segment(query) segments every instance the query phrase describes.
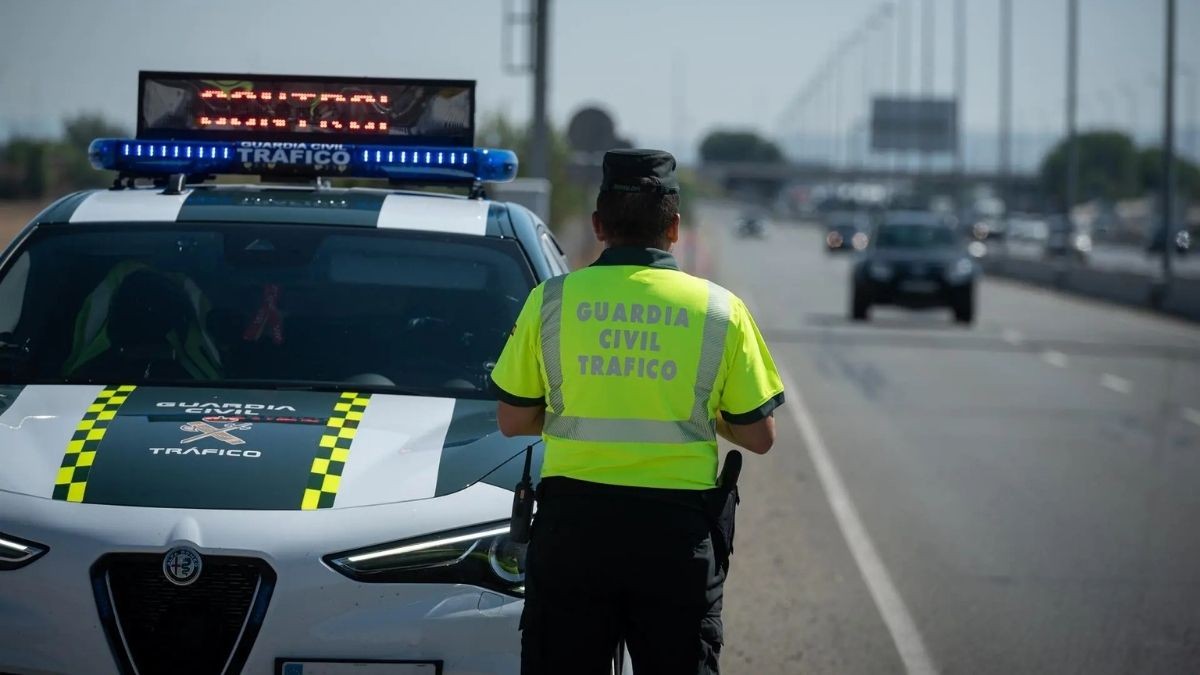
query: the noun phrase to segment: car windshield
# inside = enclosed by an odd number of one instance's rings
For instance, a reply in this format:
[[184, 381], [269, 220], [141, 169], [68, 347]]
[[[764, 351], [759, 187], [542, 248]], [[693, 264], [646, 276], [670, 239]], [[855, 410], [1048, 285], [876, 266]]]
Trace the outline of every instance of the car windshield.
[[241, 224], [166, 226], [140, 224], [104, 226], [57, 225], [40, 227], [7, 264], [0, 285], [0, 378], [9, 383], [113, 383], [321, 388], [353, 385], [362, 390], [489, 399], [487, 378], [534, 280], [528, 264], [516, 242], [482, 237], [369, 229]]
[[881, 227], [875, 239], [876, 248], [897, 249], [918, 249], [951, 247], [955, 244], [955, 237], [953, 232], [950, 228], [942, 226], [919, 224], [888, 224]]

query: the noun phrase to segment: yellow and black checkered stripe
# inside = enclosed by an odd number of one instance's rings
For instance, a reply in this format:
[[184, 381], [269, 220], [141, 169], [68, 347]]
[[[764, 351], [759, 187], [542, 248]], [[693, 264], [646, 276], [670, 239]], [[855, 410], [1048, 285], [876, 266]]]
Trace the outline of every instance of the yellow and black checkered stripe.
[[57, 474], [52, 499], [74, 502], [82, 502], [86, 493], [87, 482], [99, 445], [121, 406], [135, 389], [134, 384], [105, 387], [87, 410], [68, 445], [60, 468]]
[[304, 493], [301, 508], [307, 510], [333, 507], [340, 484], [340, 480], [354, 439], [370, 399], [370, 394], [361, 394], [353, 392], [344, 392], [340, 396], [328, 421], [311, 468], [309, 480]]

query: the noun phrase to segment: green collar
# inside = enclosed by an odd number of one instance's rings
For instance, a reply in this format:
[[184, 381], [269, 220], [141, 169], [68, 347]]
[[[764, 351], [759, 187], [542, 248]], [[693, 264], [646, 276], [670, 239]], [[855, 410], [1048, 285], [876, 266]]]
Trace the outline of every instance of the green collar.
[[679, 267], [674, 257], [668, 252], [660, 249], [634, 246], [614, 246], [604, 250], [599, 257], [591, 266], [616, 266], [631, 265], [673, 270], [678, 271]]

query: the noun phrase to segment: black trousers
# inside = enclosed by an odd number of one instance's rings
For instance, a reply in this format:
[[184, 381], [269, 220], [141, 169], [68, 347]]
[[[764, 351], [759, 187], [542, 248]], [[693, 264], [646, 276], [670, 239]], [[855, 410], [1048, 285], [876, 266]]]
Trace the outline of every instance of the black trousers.
[[636, 675], [717, 675], [722, 638], [721, 609], [725, 572], [715, 559], [709, 523], [699, 493], [604, 486], [561, 478], [546, 478], [539, 488], [539, 504], [527, 555], [526, 598], [522, 621], [522, 675], [608, 675], [618, 643], [624, 640]]

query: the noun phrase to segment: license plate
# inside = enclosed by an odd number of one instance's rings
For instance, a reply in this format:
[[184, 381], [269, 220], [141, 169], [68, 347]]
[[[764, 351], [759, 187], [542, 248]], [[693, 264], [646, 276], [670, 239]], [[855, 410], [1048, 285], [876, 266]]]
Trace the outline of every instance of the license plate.
[[938, 288], [937, 283], [932, 281], [903, 281], [899, 286], [901, 291], [912, 293], [934, 293]]
[[440, 662], [413, 662], [347, 661], [296, 660], [286, 659], [278, 659], [276, 672], [280, 675], [440, 675]]

